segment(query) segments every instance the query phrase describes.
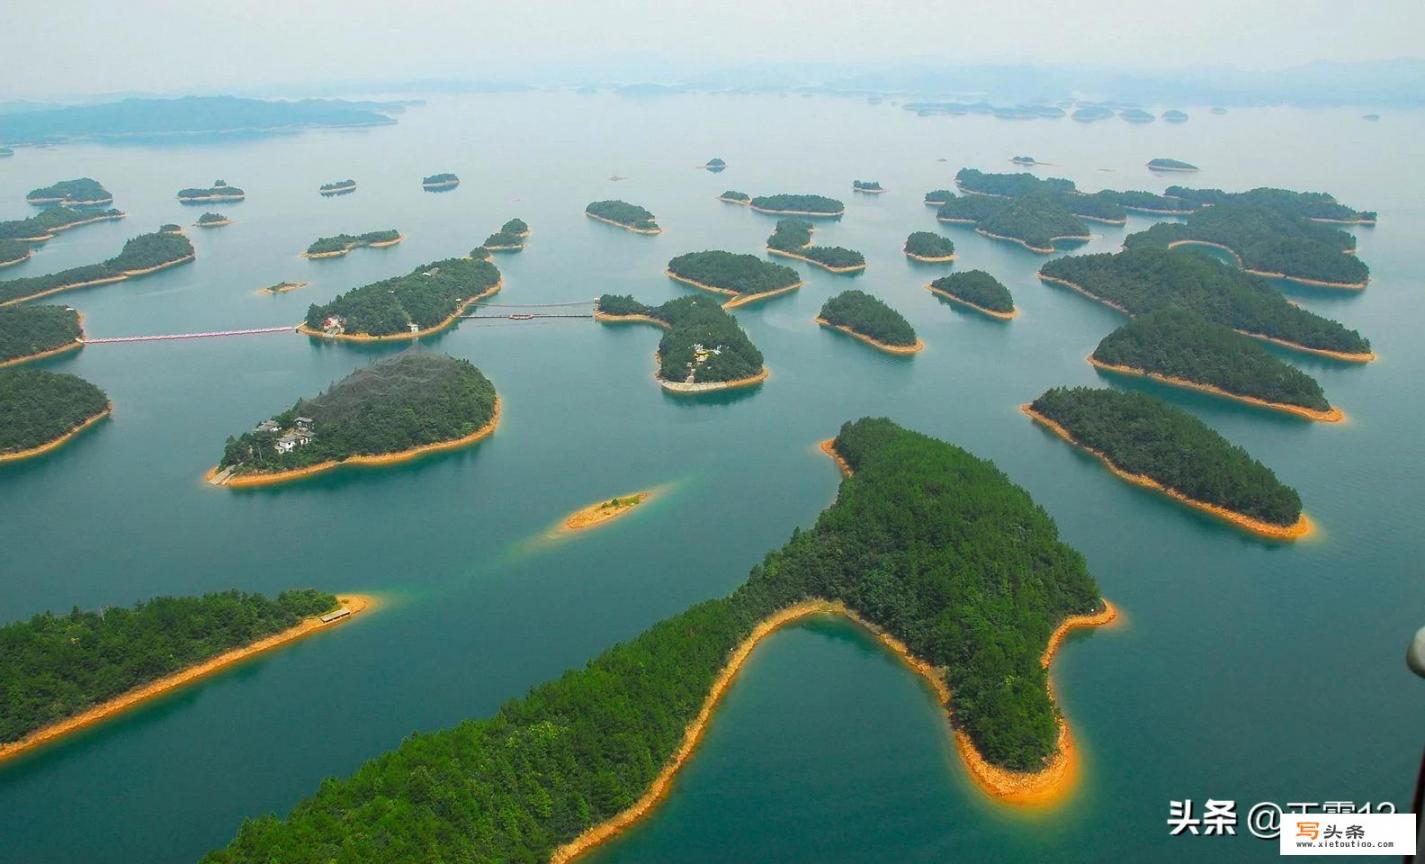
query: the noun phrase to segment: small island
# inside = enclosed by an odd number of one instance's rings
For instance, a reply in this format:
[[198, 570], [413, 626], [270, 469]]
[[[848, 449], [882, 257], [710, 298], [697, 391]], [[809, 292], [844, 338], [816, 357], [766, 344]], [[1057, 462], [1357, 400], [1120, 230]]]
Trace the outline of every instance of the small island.
[[1159, 223], [1125, 238], [1124, 247], [1158, 246], [1170, 249], [1186, 245], [1206, 246], [1226, 251], [1244, 271], [1261, 276], [1281, 279], [1307, 285], [1357, 291], [1366, 289], [1369, 278], [1369, 267], [1354, 255], [1356, 240], [1348, 232], [1287, 213], [1275, 208], [1236, 202], [1223, 202], [1197, 210], [1182, 223]]
[[1253, 340], [1223, 325], [1209, 322], [1197, 314], [1174, 305], [1139, 316], [1104, 338], [1088, 359], [1094, 367], [1120, 374], [1147, 377], [1174, 386], [1200, 391], [1322, 422], [1340, 422], [1345, 414], [1330, 405], [1316, 380], [1278, 358]]
[[1010, 291], [991, 274], [981, 270], [971, 270], [946, 276], [927, 284], [926, 288], [936, 295], [996, 319], [1007, 321], [1018, 316]]
[[22, 263], [31, 257], [33, 251], [30, 245], [22, 241], [11, 239], [0, 239], [0, 268]]
[[641, 491], [632, 494], [608, 499], [581, 509], [569, 515], [561, 524], [562, 530], [568, 532], [580, 532], [600, 526], [630, 513], [640, 505], [651, 499], [653, 492]]
[[648, 306], [628, 296], [605, 294], [596, 302], [595, 319], [603, 323], [638, 322], [652, 324], [667, 331], [660, 341], [655, 358], [657, 365], [655, 379], [666, 392], [681, 395], [695, 395], [760, 385], [770, 375], [763, 364], [763, 356], [730, 313], [708, 296], [693, 296], [678, 298], [657, 306]]
[[70, 307], [48, 305], [21, 305], [0, 308], [0, 368], [53, 356], [82, 348], [83, 343], [82, 316]]
[[649, 235], [661, 234], [662, 230], [655, 221], [654, 214], [642, 207], [618, 200], [604, 200], [590, 203], [585, 212], [588, 217], [638, 234]]
[[422, 181], [422, 188], [427, 191], [442, 191], [452, 189], [456, 187], [461, 183], [456, 174], [448, 173], [438, 173], [424, 177]]
[[1031, 156], [1019, 155], [1011, 158], [1011, 162], [1014, 164], [1024, 166], [1035, 166], [1041, 164], [1038, 160]]
[[772, 214], [830, 218], [842, 216], [845, 211], [844, 203], [836, 199], [818, 195], [802, 194], [778, 194], [769, 196], [759, 196], [751, 199], [750, 206], [755, 211]]
[[201, 203], [211, 201], [239, 201], [245, 199], [245, 191], [238, 187], [228, 185], [224, 180], [216, 180], [211, 187], [204, 188], [192, 187], [181, 189], [177, 194], [177, 198], [183, 203], [188, 204]]
[[904, 254], [914, 260], [927, 263], [941, 263], [955, 261], [955, 247], [953, 241], [941, 235], [930, 232], [918, 231], [909, 234], [903, 247]]
[[1193, 508], [1211, 514], [1256, 535], [1276, 540], [1293, 540], [1307, 535], [1312, 529], [1295, 490], [1279, 482], [1273, 472], [1191, 414], [1143, 393], [1079, 387], [1050, 389], [1021, 410], [1061, 438], [1099, 458], [1121, 479], [1162, 493]]
[[195, 224], [199, 228], [213, 228], [220, 227], [232, 224], [232, 220], [222, 214], [210, 211], [201, 215]]
[[284, 591], [273, 600], [258, 594], [230, 591], [195, 597], [159, 597], [127, 607], [113, 607], [94, 612], [74, 610], [61, 615], [45, 613], [0, 627], [0, 650], [9, 660], [0, 670], [0, 687], [9, 697], [0, 710], [0, 762], [112, 717], [252, 657], [353, 618], [373, 605], [372, 598], [361, 595], [336, 596], [312, 590]]
[[1199, 170], [1198, 166], [1192, 164], [1187, 162], [1169, 158], [1154, 158], [1145, 164], [1151, 171], [1166, 172], [1195, 172]]
[[751, 199], [747, 193], [731, 190], [721, 193], [718, 200], [728, 203], [746, 206], [750, 205]]
[[1161, 117], [1165, 122], [1177, 124], [1187, 122], [1189, 118], [1189, 114], [1177, 109], [1170, 109], [1163, 112]]
[[529, 226], [523, 219], [515, 218], [508, 221], [502, 225], [499, 231], [486, 238], [481, 248], [490, 251], [519, 251], [523, 249], [530, 234]]
[[328, 237], [323, 237], [312, 243], [302, 255], [309, 259], [320, 259], [344, 256], [354, 249], [365, 247], [374, 248], [384, 248], [398, 244], [406, 238], [396, 229], [387, 229], [369, 232], [359, 235], [342, 234]]
[[127, 215], [123, 212], [112, 208], [107, 210], [79, 209], [56, 205], [26, 219], [0, 221], [0, 240], [11, 240], [29, 244], [46, 242], [62, 232], [79, 226], [122, 219]]
[[1205, 319], [1232, 328], [1244, 334], [1289, 348], [1349, 362], [1367, 362], [1375, 359], [1369, 341], [1340, 324], [1291, 303], [1267, 281], [1202, 254], [1147, 246], [1118, 252], [1064, 257], [1045, 264], [1038, 273], [1041, 280], [1064, 286], [1132, 317], [1175, 305], [1196, 312]]
[[112, 407], [107, 395], [93, 384], [74, 375], [19, 366], [0, 369], [0, 463], [22, 460], [42, 455], [60, 447], [109, 415]]
[[26, 202], [35, 205], [61, 204], [68, 206], [100, 206], [112, 203], [113, 195], [97, 181], [88, 177], [70, 180], [60, 181], [50, 186], [31, 190], [26, 196]]
[[306, 287], [310, 283], [303, 281], [292, 282], [290, 281], [284, 281], [263, 287], [260, 291], [269, 295], [274, 295], [285, 293]]
[[886, 191], [878, 181], [853, 180], [853, 191], [865, 194], [881, 194]]
[[[1049, 514], [995, 465], [951, 444], [877, 418], [847, 423], [826, 447], [851, 473], [822, 517], [765, 557], [733, 593], [698, 603], [478, 719], [411, 737], [345, 778], [326, 780], [285, 816], [248, 820], [227, 845], [206, 855], [205, 864], [281, 861], [287, 864], [321, 864], [336, 850], [355, 861], [387, 861], [395, 850], [414, 850], [409, 859], [567, 863], [652, 813], [696, 751], [722, 699], [758, 646], [779, 629], [814, 616], [836, 615], [857, 622], [933, 687], [971, 779], [990, 801], [1029, 805], [1058, 802], [1075, 788], [1077, 751], [1067, 718], [1057, 706], [1048, 670], [1058, 652], [1074, 649], [1068, 633], [1113, 622], [1116, 609], [1102, 598], [1081, 554], [1062, 541]], [[445, 815], [437, 818], [390, 818], [430, 807], [431, 785], [405, 778], [432, 778]], [[610, 754], [640, 754], [613, 770]]]
[[723, 159], [715, 157], [707, 161], [702, 167], [712, 173], [718, 173], [726, 169], [726, 164]]
[[194, 260], [194, 248], [188, 238], [181, 234], [155, 232], [130, 239], [117, 256], [99, 264], [85, 265], [50, 274], [0, 281], [0, 307], [6, 306], [85, 286], [107, 284], [141, 276]]
[[924, 344], [917, 336], [914, 329], [902, 315], [874, 296], [852, 288], [828, 299], [815, 320], [821, 326], [841, 331], [883, 352], [898, 355], [909, 355], [923, 350]]
[[1113, 110], [1105, 106], [1097, 105], [1078, 107], [1070, 116], [1075, 121], [1088, 123], [1108, 119], [1114, 116]]
[[724, 304], [724, 308], [733, 308], [762, 300], [798, 289], [804, 284], [798, 273], [792, 268], [764, 261], [751, 254], [737, 254], [720, 250], [711, 250], [680, 255], [670, 260], [665, 271], [670, 278], [706, 291], [731, 296]]
[[319, 194], [325, 197], [330, 197], [348, 194], [356, 191], [357, 185], [355, 180], [351, 179], [346, 179], [322, 184], [319, 188]]
[[406, 275], [377, 281], [345, 292], [325, 304], [311, 306], [299, 332], [315, 337], [356, 342], [414, 340], [440, 331], [454, 324], [469, 306], [498, 292], [503, 284], [499, 270], [487, 260], [471, 257], [448, 259], [421, 265]]
[[1118, 116], [1122, 119], [1128, 122], [1138, 124], [1144, 124], [1153, 122], [1156, 118], [1151, 112], [1138, 108], [1128, 108], [1119, 112]]
[[500, 403], [492, 383], [468, 361], [434, 353], [406, 352], [361, 367], [317, 397], [302, 400], [251, 430], [227, 440], [220, 462], [206, 476], [211, 484], [232, 487], [252, 487], [287, 482], [348, 465], [374, 466], [403, 462], [430, 453], [462, 448], [491, 435], [499, 422]]
[[766, 249], [771, 254], [805, 261], [833, 273], [843, 274], [858, 273], [865, 270], [866, 262], [862, 253], [842, 247], [824, 247], [811, 245], [812, 226], [806, 222], [794, 219], [783, 219], [778, 222], [773, 234], [767, 240]]
[[183, 234], [184, 232], [182, 227], [175, 223], [166, 223], [160, 226], [159, 230], [161, 233], [176, 234]]

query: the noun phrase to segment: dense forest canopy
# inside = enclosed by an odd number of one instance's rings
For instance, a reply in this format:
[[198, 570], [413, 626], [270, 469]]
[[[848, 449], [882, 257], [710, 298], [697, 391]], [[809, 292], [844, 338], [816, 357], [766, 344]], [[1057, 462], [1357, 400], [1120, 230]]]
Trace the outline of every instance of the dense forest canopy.
[[56, 440], [107, 409], [109, 402], [107, 395], [96, 386], [76, 376], [23, 366], [0, 368], [0, 455], [19, 452], [44, 445]]
[[1189, 309], [1206, 319], [1250, 334], [1277, 339], [1312, 349], [1358, 354], [1369, 352], [1370, 344], [1355, 331], [1293, 304], [1264, 279], [1243, 272], [1202, 253], [1187, 249], [1171, 252], [1157, 248], [1136, 248], [1117, 253], [1070, 256], [1047, 262], [1040, 271], [1043, 276], [1065, 280], [1135, 316], [1173, 305]]
[[26, 194], [27, 201], [39, 204], [58, 202], [69, 204], [100, 204], [109, 203], [113, 200], [112, 194], [94, 179], [85, 177], [57, 182], [50, 186], [35, 189]]
[[750, 196], [746, 193], [733, 190], [723, 191], [719, 197], [724, 200], [746, 203], [750, 201]]
[[228, 222], [227, 217], [222, 214], [210, 211], [201, 215], [197, 221], [201, 225]]
[[953, 241], [946, 237], [931, 232], [917, 231], [908, 235], [903, 249], [906, 254], [924, 258], [944, 258], [953, 257], [955, 253], [955, 247]]
[[[487, 425], [494, 415], [496, 392], [490, 381], [468, 361], [434, 353], [407, 351], [354, 371], [318, 396], [300, 400], [291, 408], [272, 417], [271, 422], [227, 440], [219, 468], [232, 468], [239, 474], [289, 470], [360, 455], [390, 454], [465, 437]], [[284, 433], [298, 429], [310, 439], [284, 452], [278, 446]], [[298, 417], [311, 421], [298, 425]]]
[[512, 218], [503, 224], [500, 229], [500, 233], [512, 235], [523, 236], [528, 234], [530, 230], [529, 226], [523, 219], [517, 218]]
[[[1122, 224], [1126, 219], [1126, 214], [1120, 198], [1121, 194], [1110, 190], [1089, 194], [1079, 192], [1072, 181], [1061, 178], [1041, 179], [1030, 173], [988, 173], [966, 168], [956, 174], [957, 187], [971, 196], [1011, 199], [1034, 195], [1052, 201], [1075, 216]], [[995, 204], [982, 202], [977, 205], [961, 203], [943, 212], [946, 219], [980, 221], [1002, 211], [1006, 205], [1002, 202]]]
[[977, 230], [998, 237], [1017, 240], [1034, 250], [1052, 249], [1056, 239], [1088, 239], [1090, 230], [1083, 223], [1060, 204], [1051, 194], [1031, 193], [1012, 200], [1008, 205], [978, 222]]
[[823, 216], [834, 216], [844, 214], [845, 207], [842, 201], [824, 196], [812, 194], [784, 194], [765, 196], [758, 196], [751, 199], [751, 206], [757, 209], [776, 212], [791, 212], [801, 214], [811, 214]]
[[122, 218], [125, 214], [121, 211], [112, 208], [104, 211], [74, 209], [63, 206], [56, 206], [44, 210], [35, 215], [25, 219], [0, 221], [0, 239], [36, 241], [47, 239], [55, 233], [83, 223]]
[[23, 300], [58, 289], [98, 280], [116, 280], [125, 278], [136, 271], [142, 271], [191, 258], [194, 254], [193, 246], [185, 235], [166, 232], [156, 232], [129, 239], [118, 255], [100, 264], [85, 265], [50, 274], [0, 281], [0, 304]]
[[0, 744], [16, 741], [39, 729], [114, 698], [127, 691], [287, 629], [306, 618], [333, 610], [339, 601], [332, 595], [311, 590], [285, 591], [274, 600], [258, 594], [231, 591], [195, 597], [160, 597], [128, 607], [113, 607], [94, 612], [74, 610], [64, 615], [45, 613], [0, 627], [0, 715]]
[[874, 296], [858, 290], [851, 289], [829, 298], [822, 307], [818, 317], [834, 326], [842, 326], [880, 343], [900, 347], [908, 347], [916, 345], [918, 338], [914, 329], [902, 315]]
[[1192, 203], [1197, 207], [1233, 203], [1265, 207], [1300, 218], [1331, 221], [1375, 223], [1377, 215], [1375, 211], [1358, 211], [1339, 203], [1328, 193], [1302, 192], [1270, 187], [1260, 187], [1238, 193], [1232, 193], [1217, 189], [1196, 189], [1180, 186], [1169, 186], [1164, 194]]
[[1058, 720], [1039, 658], [1054, 627], [1068, 615], [1092, 612], [1103, 604], [1080, 554], [1059, 541], [1055, 524], [1030, 496], [990, 463], [947, 443], [897, 427], [888, 420], [865, 419], [843, 426], [834, 445], [855, 471], [811, 531], [795, 531], [784, 548], [769, 554], [732, 595], [700, 603], [503, 706], [495, 715], [435, 733], [412, 735], [395, 750], [367, 763], [349, 778], [326, 782], [284, 820], [268, 816], [246, 822], [230, 845], [205, 857], [205, 864], [280, 861], [284, 864], [424, 864], [431, 861], [546, 862], [555, 848], [634, 803], [675, 751], [733, 649], [768, 615], [809, 597], [843, 601], [944, 674], [953, 695], [953, 719], [991, 763], [1017, 770], [1036, 770], [1054, 750]]
[[853, 189], [864, 191], [884, 191], [879, 181], [875, 181], [853, 180]]
[[1301, 515], [1301, 501], [1295, 490], [1279, 482], [1273, 472], [1189, 413], [1143, 393], [1078, 387], [1049, 389], [1031, 404], [1034, 411], [1062, 426], [1079, 444], [1103, 454], [1116, 466], [1127, 473], [1143, 475], [1182, 495], [1275, 525], [1292, 526]]
[[458, 183], [459, 179], [457, 174], [446, 172], [425, 176], [422, 181], [423, 185], [440, 185]]
[[1102, 339], [1091, 357], [1106, 364], [1130, 367], [1221, 389], [1233, 394], [1324, 411], [1331, 409], [1317, 381], [1285, 362], [1253, 340], [1223, 325], [1209, 322], [1197, 314], [1177, 306], [1169, 306], [1137, 317]]
[[992, 311], [1008, 314], [1014, 312], [1014, 305], [1011, 293], [997, 278], [982, 270], [970, 270], [947, 275], [931, 282], [931, 287], [972, 304]]
[[336, 181], [322, 184], [318, 189], [322, 192], [330, 192], [341, 191], [355, 188], [357, 184], [354, 179], [347, 179]]
[[937, 219], [943, 222], [954, 222], [977, 223], [1002, 210], [1009, 205], [1007, 201], [993, 197], [972, 194], [960, 195], [946, 191], [943, 197], [937, 197], [933, 202], [930, 196], [940, 196], [938, 191], [927, 194], [927, 201], [934, 203], [938, 202]]
[[229, 185], [224, 181], [218, 180], [210, 187], [205, 188], [195, 187], [189, 187], [179, 190], [177, 196], [180, 200], [189, 201], [198, 201], [212, 199], [232, 200], [244, 198], [245, 194], [244, 190], [238, 187]]
[[626, 295], [606, 295], [599, 297], [597, 307], [600, 313], [613, 316], [636, 315], [651, 317], [668, 325], [658, 347], [659, 379], [676, 383], [712, 383], [734, 381], [759, 375], [763, 370], [763, 357], [733, 316], [711, 298], [701, 295], [677, 298], [656, 306], [648, 306]]
[[1246, 269], [1304, 279], [1362, 285], [1369, 277], [1369, 268], [1350, 252], [1355, 249], [1355, 238], [1347, 232], [1261, 205], [1227, 202], [1203, 208], [1190, 215], [1184, 223], [1161, 223], [1127, 237], [1124, 245], [1129, 248], [1147, 245], [1164, 246], [1183, 241], [1198, 241], [1222, 245], [1234, 251]]
[[812, 225], [799, 219], [783, 219], [778, 221], [773, 233], [767, 240], [767, 248], [805, 258], [830, 268], [841, 269], [859, 269], [865, 266], [864, 256], [860, 252], [842, 247], [811, 246]]
[[669, 260], [667, 267], [669, 272], [679, 277], [742, 295], [752, 295], [785, 289], [802, 282], [799, 274], [792, 268], [765, 261], [754, 255], [733, 253], [720, 250], [709, 250], [681, 255]]
[[79, 314], [68, 307], [49, 305], [24, 305], [22, 306], [0, 307], [0, 364], [17, 359], [71, 345], [82, 336]]
[[1197, 166], [1187, 162], [1170, 158], [1153, 158], [1147, 164], [1148, 168], [1158, 170], [1187, 171], [1198, 171]]
[[337, 252], [346, 252], [350, 250], [375, 244], [389, 244], [402, 238], [398, 229], [386, 229], [368, 232], [358, 235], [342, 234], [326, 237], [322, 237], [310, 244], [306, 251], [306, 255], [325, 255]]
[[309, 329], [324, 329], [328, 319], [337, 319], [342, 333], [380, 336], [409, 333], [413, 324], [418, 329], [426, 329], [443, 323], [457, 312], [463, 304], [497, 285], [501, 278], [498, 270], [487, 260], [453, 258], [421, 265], [407, 275], [389, 278], [352, 289], [323, 304], [310, 306], [305, 321]]
[[632, 228], [645, 231], [659, 231], [654, 215], [643, 207], [618, 200], [604, 200], [590, 203], [586, 208], [587, 214]]
[[1061, 178], [1042, 179], [1030, 173], [989, 173], [969, 168], [962, 168], [955, 176], [956, 184], [963, 192], [1012, 198], [1038, 192], [1071, 193], [1077, 191], [1073, 181]]
[[32, 254], [30, 245], [19, 240], [0, 238], [0, 266], [17, 262], [27, 258]]

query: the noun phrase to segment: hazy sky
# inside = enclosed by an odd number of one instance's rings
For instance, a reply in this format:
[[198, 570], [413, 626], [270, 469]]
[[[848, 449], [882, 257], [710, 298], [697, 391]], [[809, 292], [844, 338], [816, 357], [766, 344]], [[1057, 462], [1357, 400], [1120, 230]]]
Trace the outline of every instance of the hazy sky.
[[877, 62], [916, 57], [963, 64], [1018, 62], [1154, 67], [1219, 64], [1269, 69], [1321, 59], [1358, 60], [1422, 56], [1425, 4], [1417, 0], [1175, 0], [1112, 0], [974, 0], [825, 0], [725, 2], [714, 0], [502, 0], [496, 3], [406, 0], [130, 0], [126, 2], [48, 0], [11, 4], [0, 37], [6, 74], [0, 77], [0, 99], [137, 90], [174, 92], [365, 80], [505, 75], [517, 79], [522, 69], [628, 54], [711, 67], [767, 60]]

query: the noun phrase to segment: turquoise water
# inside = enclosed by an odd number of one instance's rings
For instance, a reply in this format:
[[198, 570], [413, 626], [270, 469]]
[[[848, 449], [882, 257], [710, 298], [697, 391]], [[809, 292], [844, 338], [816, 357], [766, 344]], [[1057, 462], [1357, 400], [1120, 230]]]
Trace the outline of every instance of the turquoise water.
[[[114, 398], [114, 418], [53, 455], [0, 470], [0, 621], [169, 593], [308, 586], [380, 594], [383, 611], [254, 662], [0, 768], [0, 862], [190, 861], [229, 838], [244, 817], [287, 810], [328, 776], [345, 774], [408, 735], [479, 715], [695, 601], [732, 590], [759, 559], [832, 501], [839, 476], [814, 445], [851, 417], [881, 414], [989, 457], [1042, 503], [1127, 617], [1123, 627], [1073, 639], [1054, 665], [1061, 701], [1084, 751], [1084, 781], [1071, 802], [1047, 815], [1003, 811], [969, 786], [930, 696], [911, 674], [848, 625], [818, 622], [787, 630], [760, 648], [662, 810], [597, 856], [599, 861], [922, 860], [1261, 860], [1277, 853], [1255, 838], [1168, 838], [1168, 799], [1407, 801], [1419, 761], [1425, 688], [1400, 662], [1407, 637], [1425, 621], [1418, 383], [1425, 315], [1416, 256], [1425, 216], [1410, 169], [1425, 153], [1425, 117], [1403, 113], [1366, 125], [1352, 112], [1269, 110], [1197, 115], [1185, 126], [919, 118], [891, 106], [825, 98], [690, 96], [648, 100], [552, 94], [442, 97], [379, 130], [22, 151], [0, 164], [0, 217], [26, 216], [25, 190], [84, 174], [104, 181], [129, 219], [72, 230], [4, 276], [41, 273], [112, 256], [127, 237], [216, 208], [237, 223], [192, 235], [199, 260], [144, 279], [59, 295], [84, 312], [92, 337], [295, 324], [311, 301], [471, 248], [511, 216], [526, 218], [534, 232], [526, 252], [497, 259], [507, 279], [501, 302], [560, 303], [618, 291], [655, 303], [687, 292], [661, 273], [672, 255], [704, 248], [759, 251], [775, 219], [713, 200], [722, 190], [816, 192], [845, 199], [846, 218], [820, 226], [818, 241], [863, 250], [870, 268], [853, 278], [799, 264], [806, 288], [735, 313], [765, 354], [773, 376], [761, 389], [693, 402], [664, 395], [653, 381], [654, 328], [604, 328], [586, 320], [463, 324], [423, 344], [471, 360], [493, 379], [506, 405], [499, 433], [476, 447], [394, 468], [343, 471], [292, 486], [238, 493], [201, 484], [225, 438], [400, 346], [323, 345], [294, 335], [96, 346], [44, 364], [95, 381]], [[1293, 546], [1266, 544], [1120, 481], [1027, 421], [1015, 408], [1051, 385], [1104, 382], [1082, 359], [1121, 318], [1032, 276], [1044, 258], [949, 225], [962, 269], [987, 268], [1011, 288], [1023, 315], [1008, 325], [962, 311], [920, 287], [950, 267], [909, 263], [899, 251], [907, 232], [936, 227], [920, 197], [965, 166], [1007, 171], [1013, 153], [1031, 153], [1084, 188], [1161, 188], [1182, 178], [1151, 175], [1141, 164], [1168, 155], [1204, 166], [1189, 185], [1320, 189], [1380, 214], [1380, 226], [1355, 232], [1374, 279], [1361, 296], [1290, 286], [1290, 296], [1369, 335], [1381, 360], [1363, 367], [1283, 354], [1318, 378], [1350, 422], [1329, 427], [1130, 381], [1193, 411], [1298, 487], [1320, 535]], [[811, 323], [825, 297], [855, 285], [903, 311], [928, 347], [914, 358], [889, 357]], [[611, 495], [667, 483], [667, 495], [615, 524], [572, 540], [546, 537], [565, 513]], [[297, 257], [316, 236], [392, 227], [408, 236], [402, 245], [320, 262]], [[586, 202], [610, 196], [648, 206], [667, 233], [639, 237], [583, 218]], [[248, 190], [243, 203], [184, 208], [173, 192], [220, 177]], [[1134, 216], [1126, 228], [1098, 225], [1086, 251], [1109, 251], [1150, 220]], [[450, 169], [465, 182], [450, 194], [422, 193], [419, 177]], [[351, 175], [356, 194], [321, 199], [318, 184]], [[281, 279], [313, 283], [275, 298], [256, 290]], [[856, 177], [881, 180], [888, 195], [852, 196]], [[721, 175], [693, 169], [715, 155], [730, 163]]]

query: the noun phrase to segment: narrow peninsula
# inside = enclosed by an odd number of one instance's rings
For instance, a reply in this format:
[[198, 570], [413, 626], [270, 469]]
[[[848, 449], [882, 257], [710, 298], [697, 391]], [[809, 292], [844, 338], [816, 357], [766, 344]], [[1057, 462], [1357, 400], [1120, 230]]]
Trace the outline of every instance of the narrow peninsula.
[[865, 257], [860, 252], [842, 247], [831, 247], [815, 246], [811, 244], [813, 228], [811, 224], [797, 219], [784, 219], [778, 221], [773, 233], [768, 239], [766, 245], [767, 252], [774, 255], [801, 260], [833, 273], [843, 274], [858, 273], [866, 269]]
[[666, 330], [657, 348], [655, 379], [666, 392], [682, 395], [694, 395], [760, 385], [770, 374], [763, 364], [763, 356], [730, 313], [711, 298], [701, 295], [678, 298], [657, 306], [648, 306], [628, 296], [605, 294], [596, 302], [595, 319], [604, 323], [638, 322], [652, 324]]
[[498, 231], [486, 238], [481, 247], [488, 251], [520, 251], [525, 247], [527, 239], [531, 233], [528, 225], [523, 219], [515, 218], [504, 223]]
[[179, 190], [177, 197], [182, 203], [189, 204], [202, 203], [212, 201], [239, 201], [245, 199], [245, 191], [239, 187], [228, 185], [224, 180], [217, 180], [208, 188], [190, 187]]
[[0, 308], [0, 368], [58, 355], [80, 349], [83, 344], [82, 318], [78, 312], [69, 307], [48, 305], [22, 305]]
[[194, 260], [194, 247], [185, 235], [166, 232], [155, 232], [130, 239], [117, 256], [99, 264], [80, 266], [51, 274], [0, 281], [0, 308], [76, 288], [117, 282], [144, 275]]
[[915, 330], [903, 316], [876, 297], [852, 288], [828, 299], [815, 320], [819, 325], [845, 333], [883, 352], [896, 355], [909, 355], [923, 350], [924, 344], [917, 336]]
[[947, 263], [955, 260], [955, 247], [952, 240], [936, 233], [920, 231], [909, 234], [903, 247], [904, 254], [911, 259], [926, 263]]
[[42, 455], [58, 448], [109, 415], [112, 407], [107, 395], [93, 384], [74, 375], [19, 366], [0, 369], [0, 463], [22, 460]]
[[471, 305], [498, 292], [503, 283], [498, 269], [488, 261], [472, 257], [443, 260], [421, 265], [408, 274], [378, 281], [353, 289], [324, 304], [311, 306], [299, 331], [310, 336], [357, 342], [413, 340], [432, 334], [453, 325]]
[[249, 658], [351, 619], [371, 606], [371, 598], [360, 595], [337, 596], [312, 590], [284, 591], [273, 600], [258, 594], [231, 591], [194, 597], [158, 597], [131, 607], [113, 607], [97, 612], [75, 610], [63, 615], [46, 613], [0, 627], [0, 689], [10, 697], [0, 707], [0, 762], [108, 719]]
[[670, 260], [665, 271], [670, 278], [703, 290], [731, 297], [723, 304], [725, 308], [733, 308], [783, 294], [800, 288], [803, 283], [798, 273], [790, 267], [769, 263], [749, 254], [737, 254], [720, 250], [711, 250], [680, 255]]
[[[953, 729], [958, 751], [977, 786], [998, 801], [1021, 804], [1054, 802], [1072, 790], [1077, 754], [1067, 720], [1056, 706], [1048, 666], [1070, 631], [1107, 623], [1115, 617], [1078, 552], [1061, 542], [1049, 514], [989, 461], [879, 418], [845, 424], [829, 447], [852, 472], [812, 529], [799, 531], [765, 559], [731, 595], [699, 603], [501, 707], [494, 715], [413, 737], [344, 779], [326, 781], [283, 819], [267, 816], [247, 821], [229, 844], [203, 858], [204, 864], [281, 860], [285, 864], [322, 864], [336, 857], [382, 861], [476, 860], [569, 862], [652, 812], [694, 753], [721, 699], [762, 639], [788, 625], [822, 613], [848, 616], [868, 629], [934, 687]], [[427, 778], [419, 783], [392, 783], [389, 778]]]
[[63, 206], [56, 206], [44, 210], [26, 219], [0, 221], [0, 240], [29, 244], [42, 243], [54, 238], [57, 234], [79, 226], [126, 218], [125, 213], [116, 209], [101, 210], [89, 209], [79, 209]]
[[32, 257], [32, 249], [30, 245], [22, 241], [10, 239], [0, 239], [0, 268], [20, 264]]
[[971, 270], [945, 276], [926, 285], [928, 290], [940, 297], [995, 319], [1007, 321], [1017, 317], [1018, 313], [1009, 290], [995, 277], [983, 270]]
[[590, 203], [586, 208], [586, 216], [601, 222], [622, 228], [636, 234], [653, 235], [662, 234], [662, 229], [655, 221], [654, 214], [642, 207], [618, 200], [604, 200]]
[[492, 434], [499, 422], [500, 406], [493, 384], [468, 361], [434, 353], [405, 352], [358, 369], [317, 397], [299, 400], [295, 405], [226, 442], [221, 460], [206, 476], [211, 484], [239, 488], [271, 485], [300, 479], [347, 465], [377, 466], [404, 462], [426, 454], [466, 447]]
[[398, 244], [406, 238], [396, 229], [385, 229], [356, 235], [344, 234], [320, 238], [309, 245], [302, 256], [311, 259], [320, 259], [344, 256], [354, 249], [365, 247], [374, 248], [384, 248]]
[[1078, 387], [1050, 389], [1021, 410], [1063, 439], [1101, 459], [1116, 476], [1132, 484], [1152, 489], [1258, 536], [1278, 540], [1294, 540], [1309, 534], [1313, 525], [1303, 513], [1298, 492], [1278, 481], [1273, 472], [1189, 413], [1142, 393]]

